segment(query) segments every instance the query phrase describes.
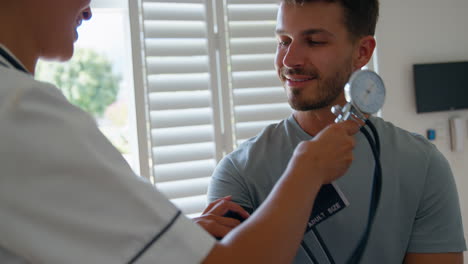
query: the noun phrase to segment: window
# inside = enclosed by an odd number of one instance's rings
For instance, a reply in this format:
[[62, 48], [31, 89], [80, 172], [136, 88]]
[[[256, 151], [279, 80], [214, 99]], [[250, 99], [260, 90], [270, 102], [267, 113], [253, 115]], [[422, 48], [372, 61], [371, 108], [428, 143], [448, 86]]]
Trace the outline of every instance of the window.
[[72, 59], [65, 63], [40, 61], [37, 68], [36, 77], [41, 80], [53, 83], [60, 88], [66, 97], [73, 103], [94, 116], [100, 129], [121, 153], [132, 167], [138, 171], [138, 153], [136, 147], [136, 127], [134, 123], [134, 112], [133, 79], [131, 72], [130, 36], [128, 19], [128, 10], [124, 1], [118, 0], [109, 1], [103, 0], [95, 0], [93, 4], [93, 19], [89, 22], [85, 22], [78, 28], [79, 38], [75, 45], [75, 53]]
[[163, 193], [187, 215], [194, 216], [200, 213], [206, 205], [206, 194], [211, 174], [217, 162], [244, 140], [256, 134], [266, 125], [287, 117], [291, 112], [282, 87], [274, 70], [274, 56], [276, 44], [274, 30], [278, 5], [276, 0], [177, 0], [173, 1], [151, 0], [130, 1], [130, 10], [137, 119], [140, 151], [140, 167], [142, 174], [150, 178]]
[[[63, 64], [40, 62], [39, 68], [48, 69], [37, 73], [40, 79], [54, 83], [72, 96], [85, 97], [88, 84], [75, 76], [64, 83], [65, 76], [50, 69], [65, 70], [69, 74], [89, 74], [93, 80], [106, 76], [118, 83], [113, 95], [102, 100], [101, 106], [88, 106], [82, 102], [76, 103], [94, 115], [101, 130], [120, 151], [137, 173], [147, 178], [187, 215], [192, 217], [198, 215], [206, 205], [206, 194], [211, 175], [218, 161], [244, 141], [255, 135], [267, 125], [287, 117], [291, 112], [282, 87], [274, 71], [274, 56], [276, 45], [274, 33], [278, 0], [93, 0], [93, 19], [79, 28], [80, 37], [76, 45], [77, 54], [72, 61]], [[82, 65], [83, 58], [88, 66], [76, 69], [78, 63]], [[106, 86], [99, 83], [98, 88]]]

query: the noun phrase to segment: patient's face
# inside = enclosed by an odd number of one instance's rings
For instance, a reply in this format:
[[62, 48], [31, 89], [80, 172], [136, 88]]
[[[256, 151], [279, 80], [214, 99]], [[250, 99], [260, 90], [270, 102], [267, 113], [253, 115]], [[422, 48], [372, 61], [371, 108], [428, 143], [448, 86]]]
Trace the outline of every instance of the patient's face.
[[353, 57], [354, 45], [344, 24], [344, 11], [338, 3], [327, 3], [323, 1], [313, 3], [307, 3], [303, 5], [295, 5], [282, 3], [278, 12], [276, 32], [278, 43], [275, 62], [277, 72], [287, 92], [289, 102], [292, 108], [300, 111], [304, 111], [324, 108], [338, 103], [343, 104], [345, 101], [343, 93], [344, 86], [353, 70]]
[[30, 13], [28, 19], [35, 37], [35, 43], [40, 51], [40, 56], [51, 59], [66, 60], [70, 58], [73, 53], [73, 43], [78, 39], [77, 28], [83, 20], [89, 20], [91, 17], [91, 11], [89, 7], [91, 0], [29, 0], [27, 13]]

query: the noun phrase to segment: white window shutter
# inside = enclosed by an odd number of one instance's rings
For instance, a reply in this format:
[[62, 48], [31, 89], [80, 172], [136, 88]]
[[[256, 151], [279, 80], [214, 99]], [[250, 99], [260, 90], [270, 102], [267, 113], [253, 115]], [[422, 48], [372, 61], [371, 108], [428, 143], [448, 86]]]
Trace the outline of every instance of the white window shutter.
[[152, 167], [150, 174], [157, 188], [188, 215], [201, 212], [206, 205], [206, 193], [210, 177], [217, 161], [216, 154], [211, 86], [212, 70], [210, 63], [206, 14], [204, 1], [171, 0], [161, 1], [142, 0], [144, 1], [131, 1], [132, 31], [139, 31], [140, 46], [134, 47], [134, 56], [140, 48], [143, 68], [141, 75], [146, 91], [140, 94], [146, 98], [140, 101], [146, 105], [147, 120], [149, 139], [149, 150], [151, 163], [147, 165]]
[[200, 213], [206, 205], [206, 193], [211, 175], [217, 162], [244, 140], [255, 135], [268, 124], [287, 117], [291, 113], [282, 87], [275, 72], [273, 63], [276, 44], [274, 32], [278, 4], [276, 0], [140, 0], [136, 1], [130, 0], [130, 13], [134, 63], [135, 95], [140, 153], [140, 172], [154, 182], [157, 188], [163, 193], [187, 215], [194, 216]]
[[227, 0], [231, 69], [236, 140], [238, 144], [257, 134], [268, 124], [277, 122], [291, 114], [291, 109], [288, 105], [284, 89], [277, 76], [274, 66], [274, 61], [277, 42], [274, 35], [276, 23], [276, 15], [278, 8], [278, 1], [266, 0]]

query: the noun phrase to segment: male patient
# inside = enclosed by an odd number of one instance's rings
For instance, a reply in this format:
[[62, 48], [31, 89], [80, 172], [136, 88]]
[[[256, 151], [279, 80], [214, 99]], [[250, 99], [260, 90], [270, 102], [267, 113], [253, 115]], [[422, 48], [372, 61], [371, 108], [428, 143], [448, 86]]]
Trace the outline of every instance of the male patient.
[[[275, 64], [278, 75], [286, 90], [289, 103], [294, 110], [292, 115], [279, 123], [268, 126], [260, 134], [244, 143], [235, 151], [224, 158], [215, 170], [209, 190], [209, 201], [233, 194], [233, 201], [253, 211], [259, 207], [285, 169], [296, 145], [301, 141], [312, 139], [322, 129], [333, 122], [335, 117], [330, 110], [333, 105], [346, 103], [343, 88], [352, 73], [368, 63], [376, 45], [374, 36], [379, 7], [378, 0], [282, 0], [278, 14], [276, 32], [278, 42]], [[380, 136], [383, 182], [380, 204], [362, 262], [370, 264], [381, 263], [463, 263], [462, 253], [466, 248], [457, 192], [453, 176], [447, 161], [437, 149], [422, 137], [414, 135], [376, 117], [370, 117]], [[374, 168], [374, 159], [366, 138], [361, 133], [356, 135], [355, 159], [347, 174], [336, 182], [350, 204], [341, 211], [320, 223], [316, 227], [335, 262], [342, 263], [350, 256], [366, 226]], [[306, 232], [294, 263], [327, 263], [325, 253], [313, 232]]]

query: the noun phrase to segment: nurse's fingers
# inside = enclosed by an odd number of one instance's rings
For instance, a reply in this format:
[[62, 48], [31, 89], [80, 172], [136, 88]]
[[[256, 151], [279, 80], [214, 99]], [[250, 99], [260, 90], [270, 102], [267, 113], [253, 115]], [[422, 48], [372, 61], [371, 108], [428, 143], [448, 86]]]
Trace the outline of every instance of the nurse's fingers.
[[211, 215], [213, 220], [217, 222], [216, 223], [223, 225], [227, 227], [229, 227], [233, 228], [237, 226], [241, 223], [241, 221], [237, 219], [229, 217], [219, 216], [215, 215]]
[[232, 198], [232, 196], [230, 195], [223, 197], [216, 200], [210, 203], [204, 210], [202, 214], [208, 213], [213, 207], [221, 201], [226, 200], [226, 201], [230, 201]]
[[197, 223], [201, 222], [205, 222], [210, 224], [214, 224], [214, 223], [228, 227], [233, 228], [237, 226], [241, 223], [240, 220], [228, 217], [226, 217], [210, 214], [206, 214], [199, 217], [191, 219]]
[[211, 214], [206, 214], [199, 217], [192, 219], [192, 220], [199, 225], [209, 233], [215, 237], [220, 238], [224, 237], [224, 236], [241, 223], [240, 221], [232, 218], [224, 217]]
[[347, 121], [340, 123], [339, 126], [342, 126], [348, 134], [349, 135], [351, 136], [357, 133], [360, 129], [360, 124], [353, 120], [347, 120]]
[[229, 200], [221, 200], [217, 203], [207, 212], [216, 215], [222, 216], [229, 212], [230, 211], [239, 215], [244, 219], [248, 218], [250, 215], [246, 210], [239, 205]]

